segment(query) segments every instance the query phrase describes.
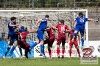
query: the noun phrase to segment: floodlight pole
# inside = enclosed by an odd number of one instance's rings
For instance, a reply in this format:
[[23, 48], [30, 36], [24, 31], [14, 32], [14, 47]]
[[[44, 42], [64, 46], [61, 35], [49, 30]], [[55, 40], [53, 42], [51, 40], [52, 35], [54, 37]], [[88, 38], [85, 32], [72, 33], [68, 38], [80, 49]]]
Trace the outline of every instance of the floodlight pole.
[[66, 7], [66, 0], [65, 1], [65, 9]]
[[34, 10], [34, 0], [32, 0], [32, 10]]
[[29, 9], [30, 7], [30, 0], [29, 1]]
[[74, 9], [76, 9], [76, 0], [74, 0]]

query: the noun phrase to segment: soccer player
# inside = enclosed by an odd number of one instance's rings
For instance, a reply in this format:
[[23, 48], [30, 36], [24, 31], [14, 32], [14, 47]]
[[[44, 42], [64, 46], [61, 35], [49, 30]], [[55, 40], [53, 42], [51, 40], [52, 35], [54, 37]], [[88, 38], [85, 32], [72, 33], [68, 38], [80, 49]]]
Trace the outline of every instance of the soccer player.
[[74, 41], [75, 35], [76, 37], [77, 32], [80, 32], [81, 36], [81, 38], [82, 48], [84, 45], [84, 36], [85, 24], [87, 21], [91, 21], [92, 20], [97, 21], [99, 20], [90, 19], [86, 18], [82, 12], [80, 12], [79, 15], [75, 20], [76, 23], [75, 30], [74, 32], [72, 41]]
[[[69, 44], [70, 48], [69, 53], [71, 58], [72, 48], [72, 46], [75, 45], [76, 50], [77, 48], [78, 55], [80, 58], [80, 54], [78, 46], [78, 41], [79, 43], [80, 45], [80, 36], [77, 32], [77, 34], [74, 39], [74, 41], [72, 41], [73, 36], [74, 32], [74, 28], [75, 27], [71, 26], [71, 30], [69, 32], [70, 40]], [[78, 40], [77, 39], [78, 36]]]
[[18, 32], [19, 36], [19, 39], [18, 44], [21, 48], [25, 49], [25, 57], [28, 58], [28, 52], [31, 50], [29, 49], [34, 47], [35, 44], [36, 46], [36, 43], [32, 44], [32, 46], [29, 45], [26, 41], [27, 34], [32, 33], [37, 31], [33, 30], [29, 30], [25, 29], [24, 25], [23, 27], [22, 25], [20, 29], [19, 27], [19, 34]]
[[54, 42], [55, 38], [55, 35], [53, 27], [48, 27], [47, 29], [48, 37], [44, 42], [44, 44], [48, 44], [48, 46], [49, 58], [52, 59], [52, 51], [51, 53], [52, 46]]
[[10, 53], [9, 55], [11, 55], [17, 45], [18, 36], [17, 33], [17, 28], [18, 24], [16, 24], [16, 17], [11, 17], [10, 20], [12, 21], [8, 22], [8, 34], [12, 40], [14, 44], [10, 50], [9, 54]]
[[[14, 42], [11, 36], [10, 32], [8, 32], [8, 38], [7, 39], [9, 43], [9, 49], [13, 44]], [[16, 25], [16, 21], [12, 23], [14, 24], [15, 25]], [[16, 34], [15, 32], [16, 36], [18, 35], [17, 31]], [[17, 28], [18, 27], [15, 27], [15, 31]], [[10, 23], [10, 22], [9, 21], [9, 23]], [[18, 37], [17, 36], [17, 38], [18, 38]]]
[[[46, 57], [44, 52], [44, 32], [47, 26], [47, 21], [49, 20], [49, 15], [45, 15], [45, 18], [40, 19], [36, 22], [36, 29], [38, 27], [38, 30], [37, 30], [37, 37], [38, 39], [37, 39], [37, 43], [39, 43], [40, 44], [40, 56], [43, 56], [45, 58]], [[40, 24], [39, 24], [40, 23]], [[39, 25], [39, 26], [38, 26]]]
[[57, 44], [57, 55], [59, 59], [60, 57], [60, 45], [62, 41], [62, 58], [64, 58], [65, 46], [65, 42], [67, 42], [67, 39], [68, 37], [65, 32], [70, 29], [69, 28], [68, 26], [64, 24], [64, 20], [60, 20], [60, 24], [57, 24], [56, 27], [57, 31], [58, 29], [58, 33]]

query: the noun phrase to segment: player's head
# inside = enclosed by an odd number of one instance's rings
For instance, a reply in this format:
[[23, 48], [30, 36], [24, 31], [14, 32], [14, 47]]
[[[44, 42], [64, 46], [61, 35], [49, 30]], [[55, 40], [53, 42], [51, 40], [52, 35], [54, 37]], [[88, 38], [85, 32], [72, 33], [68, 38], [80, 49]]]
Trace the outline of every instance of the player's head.
[[64, 24], [64, 20], [60, 20], [60, 23], [63, 24]]
[[45, 17], [48, 21], [49, 19], [49, 15], [45, 15]]
[[23, 26], [22, 25], [19, 29], [19, 32], [26, 32], [27, 30], [28, 29]]
[[12, 17], [9, 19], [13, 22], [16, 22], [16, 17]]
[[79, 12], [79, 16], [82, 17], [85, 15], [81, 12]]
[[24, 26], [19, 27], [22, 29], [24, 29]]

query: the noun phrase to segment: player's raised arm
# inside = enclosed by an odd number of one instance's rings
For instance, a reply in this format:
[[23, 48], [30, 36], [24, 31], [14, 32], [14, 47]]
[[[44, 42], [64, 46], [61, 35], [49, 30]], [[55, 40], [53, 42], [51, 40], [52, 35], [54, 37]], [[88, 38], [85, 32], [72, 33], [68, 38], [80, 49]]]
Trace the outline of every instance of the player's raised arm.
[[77, 20], [73, 20], [72, 22], [72, 26], [74, 26], [76, 21]]
[[98, 22], [98, 20], [96, 20], [89, 18], [88, 21], [91, 21]]
[[37, 28], [40, 22], [42, 22], [42, 19], [38, 19], [38, 21], [36, 23], [35, 27]]

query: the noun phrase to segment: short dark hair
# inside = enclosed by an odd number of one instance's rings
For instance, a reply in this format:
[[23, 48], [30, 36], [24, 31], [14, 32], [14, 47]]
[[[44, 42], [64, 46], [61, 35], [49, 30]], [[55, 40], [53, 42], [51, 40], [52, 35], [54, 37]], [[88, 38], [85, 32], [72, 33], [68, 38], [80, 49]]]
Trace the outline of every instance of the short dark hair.
[[10, 19], [11, 21], [16, 19], [16, 17], [11, 17]]
[[21, 26], [21, 29], [24, 29], [24, 26]]
[[45, 15], [45, 18], [49, 18], [49, 15]]
[[64, 19], [63, 21], [61, 18], [60, 23], [64, 23]]
[[79, 16], [83, 16], [83, 13], [81, 12], [79, 12]]

